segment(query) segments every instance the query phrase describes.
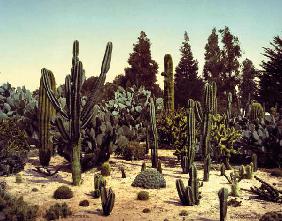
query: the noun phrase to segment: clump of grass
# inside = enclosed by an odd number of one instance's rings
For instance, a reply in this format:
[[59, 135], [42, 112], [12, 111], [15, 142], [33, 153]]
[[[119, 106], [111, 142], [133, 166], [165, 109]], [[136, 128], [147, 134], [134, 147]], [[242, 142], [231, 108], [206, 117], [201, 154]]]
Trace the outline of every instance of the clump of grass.
[[186, 210], [182, 210], [179, 214], [179, 216], [188, 216], [188, 211]]
[[16, 183], [23, 183], [23, 179], [21, 174], [17, 173], [19, 174], [16, 174]]
[[61, 204], [57, 203], [54, 205], [50, 206], [50, 208], [46, 211], [45, 218], [48, 220], [55, 220], [60, 218], [65, 218], [71, 215], [72, 213], [71, 208], [65, 203]]

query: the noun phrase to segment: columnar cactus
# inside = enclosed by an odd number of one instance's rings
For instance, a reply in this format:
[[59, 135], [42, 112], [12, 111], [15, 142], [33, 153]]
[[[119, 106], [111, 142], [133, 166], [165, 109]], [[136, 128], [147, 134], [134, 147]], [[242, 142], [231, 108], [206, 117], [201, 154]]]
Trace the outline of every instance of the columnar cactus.
[[186, 145], [182, 154], [182, 165], [183, 173], [188, 173], [191, 168], [194, 161], [195, 153], [196, 138], [195, 119], [195, 112], [194, 110], [195, 106], [195, 102], [191, 99], [189, 99], [188, 102], [187, 121], [187, 141]]
[[110, 215], [111, 212], [114, 206], [115, 200], [115, 194], [110, 187], [108, 191], [105, 187], [102, 187], [101, 192], [101, 200], [102, 204], [103, 214], [106, 216]]
[[253, 172], [256, 172], [258, 168], [258, 164], [257, 166], [258, 163], [257, 162], [257, 155], [256, 154], [252, 154], [252, 158], [253, 168]]
[[215, 82], [210, 83], [212, 84], [207, 84], [205, 85], [204, 98], [204, 108], [203, 112], [202, 129], [202, 146], [204, 162], [204, 181], [208, 181], [209, 179], [209, 175], [211, 159], [210, 152], [211, 147], [210, 146], [210, 141], [211, 121], [211, 116], [217, 113], [217, 97], [216, 99], [217, 88]]
[[224, 176], [225, 174], [225, 170], [226, 168], [224, 164], [222, 163], [220, 167], [220, 176]]
[[158, 147], [158, 137], [156, 121], [155, 107], [154, 100], [153, 98], [150, 98], [150, 114], [151, 130], [151, 134], [153, 142], [152, 141], [151, 150], [151, 156], [152, 166], [153, 168], [157, 168], [158, 160], [158, 155], [157, 151]]
[[226, 220], [227, 210], [227, 206], [228, 208], [227, 204], [228, 194], [228, 189], [226, 188], [221, 188], [218, 193], [218, 195], [220, 202], [220, 221], [224, 221]]
[[102, 175], [98, 174], [95, 174], [94, 177], [94, 186], [93, 197], [95, 198], [99, 198], [101, 194], [101, 190], [103, 186], [104, 187], [106, 186], [106, 182]]
[[91, 94], [81, 111], [81, 95], [80, 93], [84, 75], [84, 71], [82, 67], [82, 62], [78, 59], [79, 49], [79, 42], [75, 41], [73, 45], [73, 53], [71, 75], [67, 75], [65, 79], [65, 89], [67, 110], [63, 109], [51, 88], [49, 79], [50, 71], [45, 68], [41, 70], [43, 79], [43, 84], [49, 99], [56, 110], [69, 124], [68, 129], [66, 129], [61, 118], [56, 118], [56, 124], [66, 145], [70, 147], [69, 149], [72, 154], [72, 176], [74, 185], [79, 185], [81, 178], [81, 167], [80, 163], [81, 147], [81, 137], [80, 130], [86, 126], [93, 116], [93, 109], [98, 96], [98, 92], [105, 81], [106, 75], [110, 67], [112, 48], [112, 44], [110, 41], [107, 45], [101, 68], [101, 73], [93, 89]]
[[226, 115], [227, 113], [227, 117], [228, 123], [231, 119], [232, 113], [232, 94], [233, 93], [229, 92], [227, 98], [227, 102], [228, 100], [227, 105], [227, 112]]
[[[39, 124], [39, 136], [40, 140], [39, 155], [40, 162], [42, 166], [48, 166], [50, 161], [53, 150], [53, 147], [51, 142], [50, 141], [50, 122], [55, 115], [55, 110], [48, 98], [46, 90], [44, 89], [43, 82], [43, 77], [42, 75], [40, 80], [39, 97], [39, 110], [38, 114]], [[49, 84], [51, 88], [51, 90], [55, 91], [56, 90], [56, 86], [55, 79], [52, 73], [48, 71], [48, 76]]]
[[197, 176], [197, 170], [194, 164], [193, 164], [191, 168], [189, 173], [189, 177], [188, 186], [186, 187], [185, 188], [183, 182], [181, 179], [177, 179], [176, 182], [176, 186], [178, 193], [180, 199], [182, 204], [185, 205], [189, 206], [198, 205], [200, 201], [201, 195], [200, 197], [199, 186], [199, 182]]
[[164, 57], [164, 71], [162, 74], [163, 77], [164, 75], [164, 106], [166, 111], [170, 112], [174, 112], [174, 88], [173, 69], [173, 63], [172, 58], [170, 54], [166, 54]]
[[263, 119], [264, 115], [264, 110], [261, 104], [257, 102], [252, 102], [250, 110], [250, 115], [249, 117], [251, 121], [255, 121], [257, 120], [261, 121]]

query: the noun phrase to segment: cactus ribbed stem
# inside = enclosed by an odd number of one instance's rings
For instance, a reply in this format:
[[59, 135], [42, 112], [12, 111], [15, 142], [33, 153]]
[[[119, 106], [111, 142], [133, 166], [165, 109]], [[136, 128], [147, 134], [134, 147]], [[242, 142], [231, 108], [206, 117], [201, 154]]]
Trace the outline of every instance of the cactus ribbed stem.
[[49, 76], [51, 72], [46, 69], [42, 69], [42, 80], [44, 88], [49, 99], [53, 106], [63, 118], [67, 120], [69, 125], [68, 131], [64, 126], [62, 119], [58, 118], [56, 120], [56, 124], [65, 144], [69, 146], [69, 151], [71, 152], [72, 172], [73, 185], [79, 185], [81, 178], [81, 167], [80, 163], [81, 147], [81, 133], [80, 135], [81, 128], [84, 128], [95, 113], [93, 108], [97, 99], [100, 88], [105, 83], [106, 74], [110, 67], [112, 44], [110, 41], [107, 45], [101, 68], [101, 73], [93, 88], [92, 93], [88, 99], [82, 110], [81, 109], [81, 90], [84, 74], [82, 63], [78, 58], [79, 52], [79, 42], [74, 40], [73, 49], [73, 53], [71, 75], [67, 75], [65, 79], [65, 89], [66, 95], [67, 111], [61, 106], [53, 91], [49, 80]]
[[209, 179], [209, 175], [211, 160], [210, 154], [211, 148], [210, 140], [211, 122], [212, 115], [216, 114], [217, 112], [217, 99], [216, 95], [217, 91], [216, 83], [212, 82], [211, 84], [207, 84], [205, 85], [204, 96], [204, 106], [202, 126], [202, 147], [204, 162], [204, 181], [208, 181]]
[[[40, 141], [39, 156], [40, 162], [42, 166], [48, 166], [50, 161], [53, 150], [52, 143], [51, 145], [50, 138], [50, 123], [51, 119], [55, 116], [55, 110], [48, 98], [46, 90], [44, 89], [43, 82], [43, 78], [42, 76], [40, 80], [39, 97], [39, 133]], [[56, 91], [56, 86], [55, 79], [51, 71], [48, 74], [48, 80], [52, 91]]]
[[164, 75], [164, 106], [166, 111], [170, 112], [174, 112], [174, 88], [173, 69], [173, 63], [172, 58], [170, 54], [166, 54], [164, 58], [164, 71], [162, 74], [163, 77]]
[[220, 221], [226, 221], [227, 209], [227, 205], [228, 193], [228, 189], [226, 188], [221, 188], [218, 193], [218, 195], [220, 203]]
[[150, 98], [150, 110], [151, 128], [151, 133], [153, 141], [153, 145], [151, 147], [151, 156], [152, 166], [153, 168], [157, 168], [158, 160], [158, 155], [157, 151], [158, 147], [158, 137], [156, 121], [155, 107], [154, 100], [153, 98]]
[[227, 102], [228, 100], [227, 105], [227, 121], [230, 122], [232, 115], [232, 94], [233, 93], [229, 92], [227, 98]]

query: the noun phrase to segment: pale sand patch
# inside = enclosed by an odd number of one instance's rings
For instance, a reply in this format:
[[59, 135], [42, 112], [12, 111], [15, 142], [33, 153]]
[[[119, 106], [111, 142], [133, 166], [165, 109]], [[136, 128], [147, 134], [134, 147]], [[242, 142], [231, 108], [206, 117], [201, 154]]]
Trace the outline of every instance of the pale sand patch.
[[[15, 183], [15, 176], [3, 177], [7, 182], [8, 186], [8, 191], [19, 196], [23, 196], [26, 201], [40, 206], [40, 214], [43, 215], [46, 209], [51, 205], [57, 202], [67, 202], [74, 212], [73, 216], [63, 220], [90, 220], [101, 221], [105, 220], [122, 221], [142, 221], [162, 221], [166, 218], [171, 221], [182, 220], [216, 221], [219, 220], [219, 202], [217, 194], [218, 190], [222, 187], [227, 187], [230, 191], [230, 186], [224, 177], [219, 176], [220, 171], [212, 170], [210, 176], [210, 181], [204, 183], [204, 186], [200, 189], [202, 193], [202, 198], [199, 206], [181, 206], [175, 185], [176, 178], [182, 178], [186, 186], [188, 181], [188, 175], [181, 174], [181, 169], [174, 156], [172, 150], [159, 150], [159, 155], [163, 163], [163, 173], [167, 183], [167, 187], [159, 190], [148, 190], [151, 198], [147, 201], [140, 201], [136, 200], [137, 194], [141, 189], [130, 186], [136, 175], [140, 172], [143, 161], [127, 161], [121, 160], [115, 157], [111, 157], [111, 161], [112, 169], [111, 176], [106, 178], [108, 187], [112, 187], [116, 195], [116, 202], [112, 214], [107, 217], [101, 216], [101, 204], [100, 199], [94, 199], [89, 195], [93, 189], [93, 176], [96, 170], [94, 169], [83, 174], [83, 184], [78, 187], [71, 186], [71, 174], [67, 168], [65, 168], [53, 177], [45, 177], [31, 170], [36, 165], [38, 165], [38, 158], [35, 152], [26, 165], [25, 170], [21, 172], [25, 181], [20, 184]], [[242, 191], [241, 196], [237, 199], [243, 202], [241, 207], [228, 207], [228, 220], [237, 221], [258, 220], [261, 215], [270, 211], [277, 211], [281, 210], [281, 204], [273, 203], [249, 198], [253, 195], [246, 191]], [[69, 185], [74, 192], [74, 198], [67, 200], [57, 200], [52, 197], [55, 189], [61, 185]], [[277, 188], [282, 189], [282, 179], [270, 176], [267, 172], [259, 170], [255, 175], [271, 183], [276, 183]], [[242, 180], [240, 183], [241, 188], [248, 189], [253, 185], [260, 186], [259, 182], [254, 179], [252, 180]], [[61, 157], [57, 156], [52, 158], [51, 165], [55, 167], [66, 163]], [[77, 204], [84, 199], [88, 199], [90, 203], [90, 207], [81, 207]], [[121, 173], [118, 168], [121, 164], [125, 167], [127, 178], [121, 178]], [[185, 219], [179, 216], [180, 210], [188, 210], [188, 215]], [[202, 178], [203, 172], [201, 168], [201, 164], [197, 162], [197, 165], [199, 178]], [[146, 213], [142, 212], [144, 208], [149, 208], [152, 212]], [[150, 166], [150, 158], [145, 159], [147, 166]], [[32, 188], [37, 188], [39, 192], [32, 192]], [[44, 220], [42, 217], [37, 220]]]

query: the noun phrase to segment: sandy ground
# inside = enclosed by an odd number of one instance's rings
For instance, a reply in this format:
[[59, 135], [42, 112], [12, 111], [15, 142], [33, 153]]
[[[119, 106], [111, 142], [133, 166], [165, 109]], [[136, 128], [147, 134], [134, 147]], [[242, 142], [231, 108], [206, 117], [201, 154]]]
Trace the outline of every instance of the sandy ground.
[[[203, 187], [200, 189], [202, 193], [202, 198], [199, 206], [181, 206], [175, 184], [176, 178], [182, 178], [186, 186], [188, 181], [188, 175], [181, 174], [181, 168], [177, 162], [172, 150], [159, 150], [159, 156], [163, 163], [163, 173], [167, 183], [167, 187], [159, 190], [148, 190], [151, 198], [147, 201], [137, 201], [137, 193], [142, 189], [130, 186], [136, 175], [140, 172], [142, 161], [126, 161], [113, 157], [110, 162], [112, 167], [111, 176], [106, 178], [108, 187], [112, 187], [116, 195], [116, 200], [114, 208], [111, 215], [107, 217], [102, 216], [100, 199], [94, 199], [89, 195], [93, 189], [93, 174], [98, 171], [94, 169], [83, 174], [83, 182], [81, 186], [77, 187], [71, 186], [71, 172], [66, 168], [61, 171], [53, 177], [45, 177], [31, 169], [39, 165], [38, 158], [35, 151], [25, 166], [25, 170], [21, 172], [24, 182], [19, 184], [15, 182], [15, 176], [6, 177], [0, 178], [6, 180], [8, 187], [8, 191], [19, 196], [23, 196], [26, 201], [40, 206], [40, 211], [41, 217], [44, 215], [46, 209], [51, 205], [57, 202], [67, 202], [74, 212], [72, 217], [63, 220], [76, 220], [85, 221], [93, 220], [98, 221], [102, 220], [129, 221], [148, 221], [162, 221], [166, 218], [171, 221], [184, 220], [215, 221], [219, 220], [219, 202], [217, 194], [218, 190], [222, 187], [231, 188], [224, 177], [219, 176], [219, 171], [215, 170], [216, 164], [211, 172], [209, 182], [205, 182]], [[270, 211], [281, 211], [281, 204], [273, 203], [255, 199], [251, 193], [246, 191], [242, 191], [241, 196], [237, 199], [243, 203], [240, 207], [228, 207], [228, 220], [237, 221], [258, 220], [261, 215]], [[55, 189], [62, 185], [68, 185], [74, 191], [74, 198], [67, 200], [57, 200], [52, 197]], [[271, 183], [275, 183], [277, 188], [282, 189], [282, 179], [270, 176], [266, 171], [259, 170], [256, 175], [265, 180]], [[242, 180], [240, 183], [241, 188], [248, 189], [253, 185], [260, 186], [259, 182], [254, 179], [252, 180]], [[61, 157], [57, 156], [51, 160], [51, 166], [61, 165], [66, 163]], [[121, 178], [121, 173], [117, 167], [121, 165], [125, 166], [127, 178]], [[79, 202], [84, 199], [88, 199], [90, 203], [90, 207], [80, 207]], [[199, 178], [202, 178], [203, 171], [200, 164], [197, 164]], [[178, 214], [183, 210], [188, 211], [188, 216], [182, 217]], [[143, 213], [143, 208], [148, 208], [152, 211], [149, 213]], [[39, 192], [32, 192], [32, 188], [38, 188]], [[148, 166], [150, 165], [150, 158], [145, 160]], [[38, 220], [45, 220], [39, 217]]]

